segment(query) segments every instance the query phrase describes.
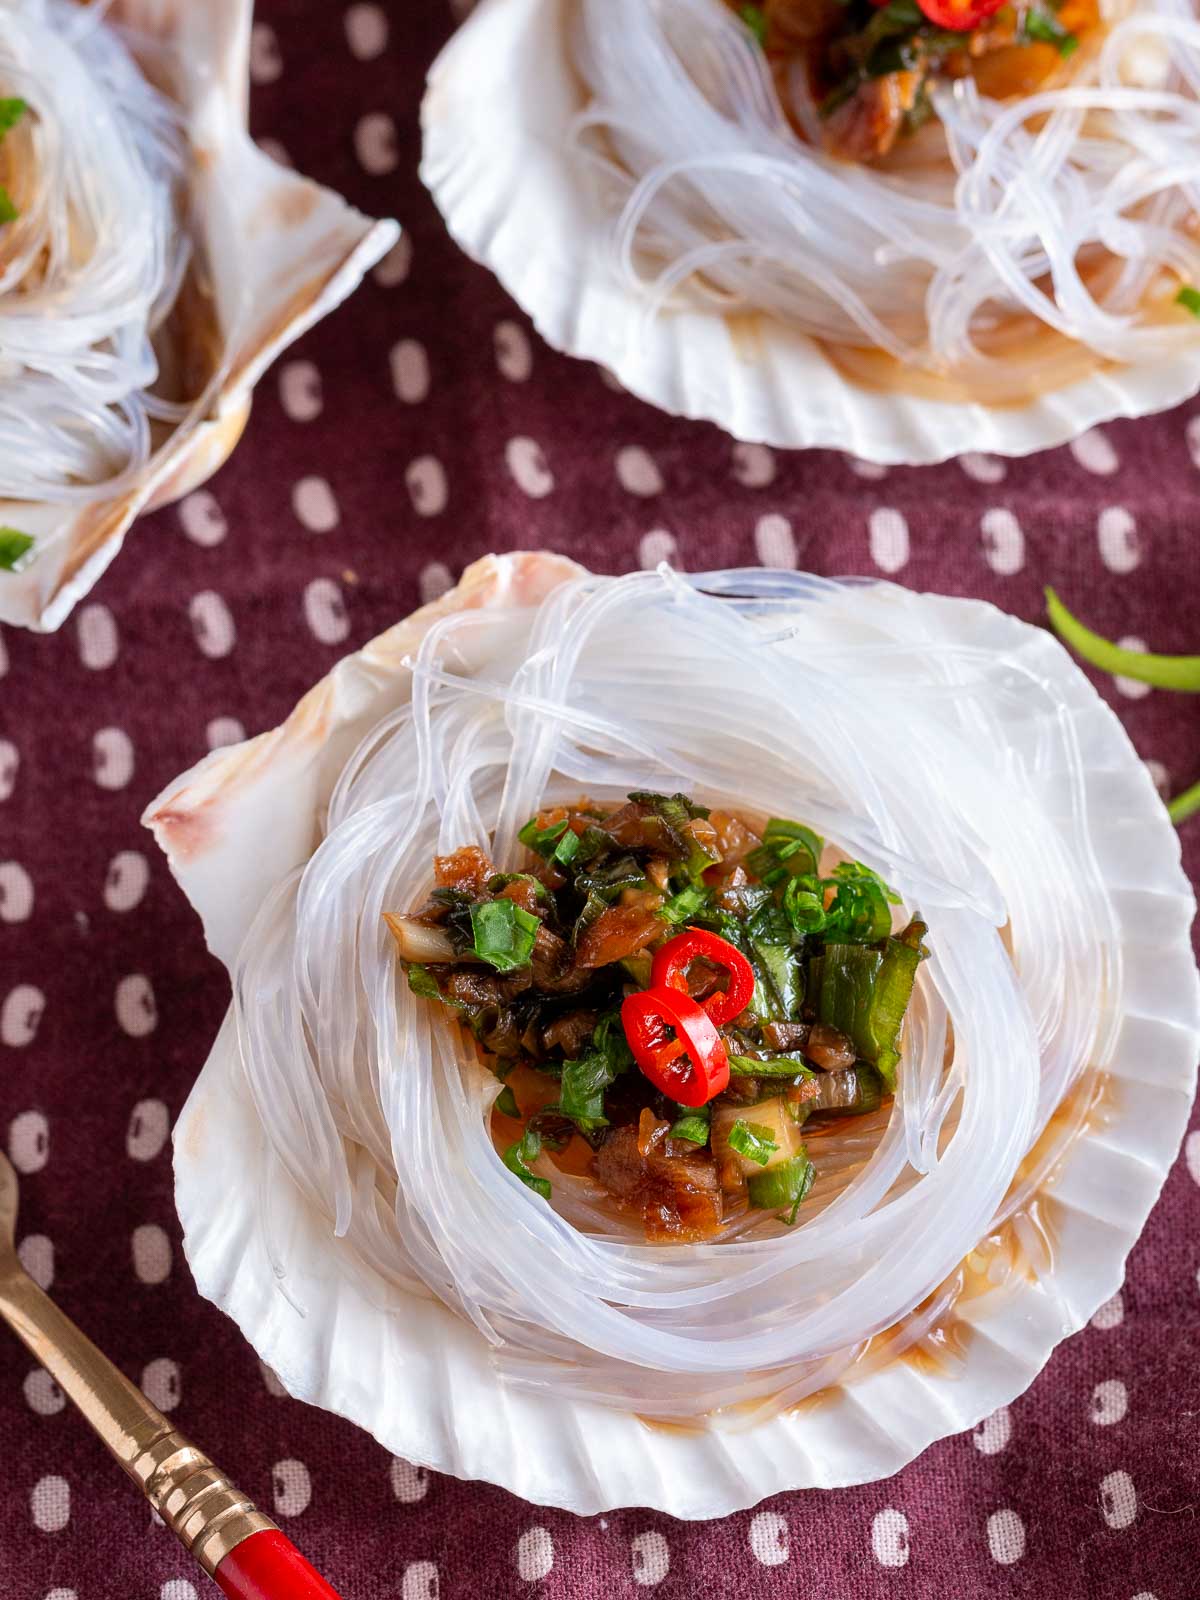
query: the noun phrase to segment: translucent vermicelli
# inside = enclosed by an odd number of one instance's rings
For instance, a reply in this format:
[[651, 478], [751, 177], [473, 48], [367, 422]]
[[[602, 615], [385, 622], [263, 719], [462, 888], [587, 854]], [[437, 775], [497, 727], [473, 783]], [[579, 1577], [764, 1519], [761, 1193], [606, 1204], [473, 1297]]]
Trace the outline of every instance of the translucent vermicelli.
[[[510, 1379], [667, 1418], [790, 1403], [832, 1381], [872, 1337], [907, 1318], [914, 1339], [944, 1310], [947, 1279], [1008, 1208], [1024, 1157], [1086, 1068], [1103, 1065], [1121, 988], [1113, 909], [1092, 855], [1075, 721], [1049, 683], [1059, 646], [1040, 634], [1004, 658], [975, 644], [954, 604], [896, 589], [755, 571], [688, 579], [667, 571], [564, 583], [536, 608], [457, 611], [433, 625], [412, 663], [412, 700], [383, 721], [345, 762], [316, 852], [262, 907], [235, 965], [235, 1008], [241, 1061], [275, 1159], [342, 1240], [345, 1262], [435, 1296], [476, 1325]], [[599, 1185], [539, 1159], [553, 1196], [543, 1200], [503, 1165], [492, 1143], [489, 1110], [501, 1086], [480, 1062], [470, 1035], [408, 990], [381, 914], [418, 905], [431, 887], [433, 854], [476, 843], [501, 864], [519, 857], [518, 828], [547, 801], [677, 787], [749, 814], [800, 816], [850, 855], [879, 870], [930, 926], [931, 958], [920, 967], [893, 1107], [822, 1134], [817, 1183], [796, 1228], [753, 1214], [710, 1244], [652, 1245], [616, 1215]]]
[[[669, 304], [696, 302], [764, 311], [842, 350], [852, 372], [855, 350], [874, 348], [913, 368], [962, 381], [979, 400], [1050, 390], [1081, 374], [1081, 360], [1152, 361], [1200, 338], [1200, 326], [1172, 305], [1180, 285], [1200, 281], [1200, 29], [1191, 0], [1116, 0], [1109, 30], [1084, 44], [1049, 88], [1008, 102], [985, 98], [969, 77], [935, 84], [931, 97], [937, 118], [878, 168], [837, 159], [793, 132], [764, 54], [724, 0], [577, 0], [574, 57], [594, 99], [576, 125], [580, 144], [602, 173], [602, 198], [613, 210], [612, 246], [618, 268], [653, 316]], [[802, 101], [790, 107], [801, 127], [812, 110]]]
[[72, 0], [0, 0], [0, 96], [25, 101], [26, 110], [0, 145], [0, 175], [18, 215], [0, 228], [0, 497], [65, 502], [95, 499], [97, 485], [114, 491], [145, 464], [152, 450], [151, 422], [179, 420], [183, 408], [152, 393], [160, 372], [153, 339], [177, 298], [190, 250], [179, 198], [186, 148], [175, 109], [144, 77], [119, 32], [104, 19], [104, 5], [81, 6]]

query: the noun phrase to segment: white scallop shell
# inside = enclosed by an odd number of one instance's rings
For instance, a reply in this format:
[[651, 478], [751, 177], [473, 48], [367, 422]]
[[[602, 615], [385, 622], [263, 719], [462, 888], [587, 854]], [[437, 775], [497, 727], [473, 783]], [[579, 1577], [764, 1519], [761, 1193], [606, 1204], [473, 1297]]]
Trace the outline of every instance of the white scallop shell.
[[[785, 1489], [869, 1481], [892, 1474], [935, 1440], [978, 1425], [1025, 1390], [1062, 1337], [1080, 1328], [1119, 1289], [1126, 1260], [1180, 1145], [1194, 1088], [1200, 1035], [1200, 993], [1187, 933], [1196, 904], [1181, 868], [1178, 838], [1121, 725], [1063, 651], [1056, 651], [1059, 691], [1085, 751], [1087, 795], [1100, 867], [1115, 894], [1125, 961], [1123, 1024], [1110, 1069], [1103, 1122], [1086, 1126], [1051, 1176], [1059, 1248], [1041, 1279], [1019, 1277], [1009, 1293], [966, 1300], [958, 1309], [971, 1331], [959, 1376], [897, 1360], [804, 1408], [742, 1431], [657, 1430], [616, 1411], [510, 1390], [497, 1381], [480, 1334], [435, 1301], [400, 1296], [381, 1282], [370, 1297], [340, 1267], [339, 1244], [267, 1159], [264, 1134], [240, 1068], [232, 1022], [228, 1017], [175, 1129], [176, 1196], [190, 1265], [200, 1291], [227, 1311], [290, 1393], [353, 1419], [413, 1466], [493, 1481], [530, 1500], [591, 1514], [615, 1506], [650, 1506], [683, 1518], [718, 1517]], [[314, 850], [334, 780], [361, 737], [411, 692], [406, 659], [435, 620], [457, 608], [535, 602], [580, 569], [559, 556], [527, 553], [482, 560], [452, 590], [338, 664], [275, 731], [211, 754], [154, 801], [144, 816], [203, 922], [209, 946], [228, 966], [269, 888]], [[1031, 628], [980, 601], [931, 599], [949, 641], [1003, 654], [1016, 650]], [[287, 1260], [288, 1298], [278, 1289], [272, 1259]], [[976, 1439], [986, 1451], [1000, 1434], [994, 1419]]]
[[42, 550], [19, 573], [0, 571], [0, 621], [46, 631], [56, 629], [114, 558], [136, 516], [186, 494], [218, 468], [236, 445], [248, 416], [254, 384], [282, 349], [344, 299], [400, 234], [395, 221], [372, 221], [333, 193], [275, 162], [255, 145], [247, 130], [248, 68], [253, 0], [206, 0], [201, 4], [181, 4], [174, 0], [114, 0], [108, 16], [147, 38], [168, 44], [177, 77], [170, 90], [184, 112], [193, 156], [189, 198], [199, 252], [208, 269], [216, 326], [218, 375], [190, 415], [153, 454], [137, 482], [116, 496], [70, 507], [0, 501], [0, 519], [33, 534]]
[[644, 325], [642, 303], [609, 267], [608, 222], [593, 201], [589, 176], [572, 153], [571, 125], [586, 102], [586, 90], [570, 62], [566, 35], [575, 0], [483, 0], [435, 62], [422, 108], [423, 148], [421, 174], [455, 239], [468, 255], [490, 268], [551, 346], [608, 368], [626, 390], [670, 413], [715, 422], [737, 439], [783, 447], [834, 447], [875, 463], [918, 465], [973, 452], [1015, 457], [1064, 443], [1104, 420], [1156, 413], [1193, 395], [1200, 386], [1200, 359], [1193, 348], [1167, 360], [1101, 372], [1024, 406], [987, 407], [867, 391], [848, 382], [810, 338], [766, 316], [728, 319], [717, 310], [674, 310]]

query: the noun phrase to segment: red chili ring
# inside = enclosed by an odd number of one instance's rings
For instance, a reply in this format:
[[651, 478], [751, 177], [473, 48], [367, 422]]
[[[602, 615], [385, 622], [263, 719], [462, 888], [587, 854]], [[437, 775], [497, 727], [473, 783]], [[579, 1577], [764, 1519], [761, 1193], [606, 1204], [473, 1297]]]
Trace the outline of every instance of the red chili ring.
[[[727, 1087], [730, 1075], [727, 1050], [711, 1017], [694, 999], [671, 988], [652, 988], [629, 995], [623, 1002], [621, 1016], [626, 1037], [640, 1071], [663, 1093], [682, 1106], [693, 1107], [704, 1105]], [[667, 1038], [668, 1027], [674, 1030], [674, 1038]]]
[[687, 995], [687, 968], [693, 960], [702, 957], [729, 972], [726, 991], [714, 993], [700, 1004], [717, 1027], [733, 1021], [751, 1001], [755, 984], [754, 971], [746, 957], [730, 942], [707, 930], [692, 928], [668, 941], [654, 955], [651, 971], [651, 989], [673, 989]]

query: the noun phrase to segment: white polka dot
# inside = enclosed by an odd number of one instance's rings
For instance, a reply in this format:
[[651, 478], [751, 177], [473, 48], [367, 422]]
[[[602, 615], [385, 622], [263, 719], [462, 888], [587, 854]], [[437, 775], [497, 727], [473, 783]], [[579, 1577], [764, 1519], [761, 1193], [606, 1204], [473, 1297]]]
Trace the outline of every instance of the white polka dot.
[[733, 475], [736, 481], [746, 487], [759, 488], [770, 486], [776, 474], [776, 465], [773, 453], [767, 446], [754, 443], [738, 442], [733, 445]]
[[255, 141], [260, 151], [270, 159], [285, 168], [292, 168], [294, 164], [288, 150], [280, 140], [274, 137], [264, 136]]
[[878, 1562], [885, 1567], [900, 1567], [908, 1562], [910, 1553], [908, 1520], [905, 1514], [893, 1508], [886, 1508], [876, 1514], [873, 1520], [871, 1535], [873, 1551]]
[[452, 587], [453, 581], [449, 568], [443, 562], [435, 561], [425, 565], [419, 574], [418, 585], [422, 602], [427, 604], [437, 599]]
[[122, 729], [109, 727], [99, 730], [92, 738], [92, 770], [94, 781], [102, 788], [115, 791], [126, 786], [133, 776], [135, 761], [133, 745], [129, 735]]
[[119, 651], [118, 629], [112, 613], [104, 604], [92, 603], [81, 608], [77, 624], [79, 653], [83, 665], [91, 670], [106, 670], [116, 661]]
[[653, 570], [662, 562], [667, 562], [674, 566], [678, 564], [678, 551], [675, 536], [667, 530], [655, 529], [643, 535], [639, 542], [638, 553], [639, 565], [646, 570]]
[[513, 320], [503, 320], [496, 324], [493, 336], [496, 364], [501, 375], [510, 381], [521, 382], [528, 380], [532, 371], [532, 351], [530, 342], [523, 328]]
[[670, 1566], [670, 1552], [668, 1543], [663, 1534], [657, 1531], [647, 1531], [634, 1536], [631, 1542], [632, 1569], [635, 1583], [645, 1588], [659, 1584], [666, 1576]]
[[32, 1234], [25, 1237], [18, 1246], [17, 1254], [27, 1274], [44, 1290], [49, 1290], [54, 1280], [55, 1272], [55, 1255], [53, 1243], [45, 1234]]
[[[1114, 684], [1118, 692], [1129, 699], [1142, 699], [1151, 692], [1151, 685], [1142, 681], [1118, 674], [1114, 679]], [[1146, 642], [1139, 637], [1130, 635], [1123, 637], [1117, 641], [1120, 648], [1141, 653], [1147, 650]]]
[[36, 1414], [46, 1416], [55, 1414], [63, 1410], [66, 1404], [65, 1396], [49, 1373], [39, 1367], [28, 1373], [23, 1383], [23, 1394], [28, 1405]]
[[282, 408], [289, 419], [299, 422], [312, 421], [320, 415], [323, 407], [322, 383], [319, 368], [310, 360], [295, 360], [283, 364], [279, 376], [279, 391]]
[[210, 751], [230, 746], [244, 741], [246, 737], [245, 728], [239, 719], [229, 716], [220, 716], [210, 720], [206, 727], [206, 741]]
[[304, 612], [309, 628], [319, 641], [326, 644], [341, 643], [350, 633], [350, 621], [341, 590], [333, 580], [323, 577], [312, 580], [305, 589], [303, 601]]
[[169, 1412], [178, 1405], [181, 1393], [181, 1380], [178, 1365], [170, 1358], [157, 1358], [146, 1365], [141, 1376], [140, 1387], [147, 1398], [163, 1412]]
[[872, 462], [848, 455], [846, 459], [851, 471], [859, 478], [870, 481], [877, 481], [882, 479], [887, 475], [888, 469], [886, 465], [880, 463]]
[[1093, 1390], [1089, 1412], [1089, 1420], [1095, 1425], [1106, 1426], [1118, 1423], [1125, 1417], [1128, 1409], [1128, 1392], [1123, 1380], [1111, 1379], [1097, 1384]]
[[222, 659], [231, 653], [236, 642], [236, 628], [229, 608], [223, 597], [213, 591], [202, 591], [193, 597], [189, 604], [189, 614], [196, 642], [202, 653], [209, 659]]
[[279, 1398], [286, 1397], [287, 1390], [273, 1370], [265, 1363], [260, 1361], [259, 1365], [264, 1384], [269, 1394], [274, 1397]]
[[15, 1169], [22, 1174], [32, 1174], [43, 1169], [47, 1164], [49, 1152], [49, 1125], [46, 1116], [40, 1111], [31, 1110], [18, 1114], [10, 1124], [8, 1142], [9, 1157]]
[[403, 232], [398, 240], [376, 265], [373, 271], [373, 277], [380, 286], [388, 288], [398, 286], [406, 280], [411, 269], [412, 255], [412, 245], [410, 236]]
[[516, 1563], [518, 1575], [527, 1582], [539, 1581], [548, 1575], [554, 1565], [554, 1551], [552, 1537], [549, 1530], [541, 1526], [534, 1526], [525, 1531], [519, 1538], [516, 1549]]
[[387, 46], [388, 38], [388, 23], [382, 8], [377, 4], [357, 3], [348, 7], [344, 17], [344, 26], [349, 49], [356, 59], [363, 61], [375, 59], [383, 53]]
[[20, 762], [19, 751], [8, 739], [0, 739], [0, 802], [10, 797], [13, 791]]
[[172, 1262], [172, 1253], [170, 1241], [164, 1229], [156, 1224], [144, 1224], [135, 1228], [131, 1236], [131, 1252], [135, 1274], [139, 1282], [150, 1285], [162, 1284], [170, 1276]]
[[1107, 1331], [1119, 1326], [1124, 1320], [1123, 1294], [1119, 1291], [1099, 1307], [1090, 1320], [1090, 1326], [1098, 1330]]
[[307, 1508], [311, 1500], [312, 1486], [309, 1471], [303, 1462], [288, 1458], [275, 1463], [272, 1472], [275, 1510], [278, 1514], [289, 1517], [301, 1515]]
[[1132, 1597], [1132, 1600], [1156, 1600], [1156, 1596], [1152, 1593], [1148, 1591], [1141, 1591]]
[[748, 1537], [752, 1553], [762, 1565], [775, 1566], [785, 1563], [789, 1555], [789, 1543], [788, 1526], [784, 1517], [774, 1512], [759, 1512], [753, 1519], [750, 1525]]
[[899, 511], [892, 508], [882, 507], [872, 511], [869, 520], [869, 539], [871, 556], [877, 566], [887, 573], [897, 572], [908, 563], [910, 548], [909, 532], [905, 518]]
[[391, 1480], [393, 1492], [398, 1501], [408, 1504], [415, 1503], [425, 1498], [429, 1487], [429, 1478], [426, 1469], [399, 1458], [394, 1458], [391, 1464]]
[[1104, 1476], [1100, 1485], [1101, 1506], [1105, 1522], [1113, 1529], [1124, 1529], [1135, 1521], [1137, 1514], [1137, 1497], [1133, 1482], [1127, 1471], [1119, 1470]]
[[57, 1587], [47, 1593], [45, 1600], [78, 1600], [77, 1593], [74, 1589], [61, 1588]]
[[169, 1114], [165, 1103], [158, 1099], [148, 1098], [138, 1102], [131, 1113], [126, 1136], [126, 1152], [131, 1159], [145, 1162], [156, 1158], [166, 1142], [169, 1130]]
[[17, 862], [0, 862], [0, 922], [15, 923], [27, 920], [33, 911], [34, 893], [32, 881], [26, 869]]
[[439, 1592], [439, 1573], [435, 1562], [422, 1560], [406, 1565], [403, 1575], [402, 1582], [401, 1600], [438, 1600]]
[[431, 455], [424, 455], [413, 460], [406, 469], [405, 476], [406, 485], [413, 507], [421, 516], [436, 516], [445, 509], [448, 499], [448, 487], [445, 471], [440, 461]]
[[993, 485], [1004, 480], [1008, 468], [1003, 459], [983, 453], [969, 452], [958, 458], [958, 464], [966, 475], [974, 481], [986, 485]]
[[1159, 794], [1165, 799], [1168, 795], [1170, 787], [1170, 775], [1168, 770], [1162, 762], [1152, 758], [1147, 758], [1144, 763], [1147, 771]]
[[31, 1496], [31, 1512], [33, 1522], [39, 1530], [49, 1533], [59, 1532], [66, 1527], [70, 1519], [70, 1488], [66, 1479], [57, 1475], [48, 1475], [41, 1478], [34, 1487]]
[[117, 984], [114, 997], [114, 1008], [118, 1022], [124, 1032], [134, 1038], [142, 1038], [152, 1033], [157, 1025], [157, 1008], [152, 986], [145, 974], [135, 973], [122, 978]]
[[184, 532], [191, 541], [203, 547], [211, 547], [221, 542], [228, 532], [227, 522], [213, 494], [205, 488], [191, 493], [181, 501], [178, 510]]
[[1097, 537], [1100, 554], [1105, 566], [1114, 573], [1125, 574], [1134, 570], [1139, 564], [1141, 552], [1135, 519], [1124, 507], [1112, 506], [1101, 509], [1097, 524]]
[[410, 404], [419, 403], [427, 397], [430, 387], [430, 370], [428, 356], [424, 345], [413, 339], [406, 339], [398, 342], [392, 349], [390, 357], [391, 374], [394, 392], [399, 399]]
[[131, 911], [141, 902], [149, 883], [149, 864], [144, 854], [131, 850], [124, 850], [115, 855], [109, 864], [105, 877], [103, 896], [106, 907], [110, 910], [121, 913]]
[[556, 483], [540, 445], [530, 437], [519, 436], [509, 440], [505, 447], [505, 458], [509, 471], [520, 488], [532, 498], [542, 498], [551, 493]]
[[1077, 463], [1090, 473], [1102, 476], [1110, 476], [1118, 470], [1119, 461], [1114, 448], [1105, 435], [1095, 428], [1071, 442], [1069, 448]]
[[1000, 575], [1012, 575], [1022, 570], [1025, 560], [1025, 542], [1022, 529], [1012, 512], [1004, 508], [994, 508], [986, 511], [981, 520], [981, 531], [985, 557], [991, 570]]
[[179, 1578], [169, 1580], [163, 1584], [160, 1590], [160, 1600], [198, 1600], [197, 1591], [194, 1585], [188, 1579]]
[[990, 1552], [994, 1560], [1000, 1565], [1012, 1565], [1021, 1559], [1025, 1551], [1026, 1534], [1022, 1519], [1014, 1510], [1004, 1509], [990, 1515], [987, 1522], [987, 1541]]
[[383, 176], [395, 170], [399, 157], [396, 128], [392, 118], [385, 113], [371, 112], [360, 118], [354, 130], [354, 147], [361, 166], [370, 176]]
[[45, 1009], [45, 996], [38, 988], [29, 984], [19, 984], [9, 992], [0, 1011], [0, 1042], [12, 1048], [22, 1047], [32, 1042]]
[[267, 84], [278, 80], [282, 73], [283, 67], [278, 41], [273, 29], [265, 23], [254, 23], [251, 34], [249, 67], [252, 81], [257, 84]]
[[1193, 465], [1200, 469], [1200, 415], [1196, 415], [1189, 420], [1186, 427], [1186, 440]]
[[644, 497], [658, 494], [663, 491], [664, 485], [660, 470], [652, 457], [644, 448], [637, 446], [627, 446], [618, 451], [615, 461], [615, 468], [618, 481], [627, 492]]
[[973, 1439], [976, 1449], [986, 1455], [996, 1454], [1006, 1447], [1011, 1437], [1012, 1429], [1011, 1415], [1007, 1407], [1002, 1406], [980, 1422], [973, 1433]]
[[322, 533], [330, 531], [338, 525], [340, 515], [338, 505], [329, 482], [321, 476], [306, 476], [296, 482], [292, 490], [292, 506], [295, 515], [302, 525], [311, 531]]
[[755, 546], [759, 561], [765, 567], [795, 569], [797, 562], [797, 545], [791, 524], [786, 517], [778, 513], [769, 513], [759, 518], [755, 527]]

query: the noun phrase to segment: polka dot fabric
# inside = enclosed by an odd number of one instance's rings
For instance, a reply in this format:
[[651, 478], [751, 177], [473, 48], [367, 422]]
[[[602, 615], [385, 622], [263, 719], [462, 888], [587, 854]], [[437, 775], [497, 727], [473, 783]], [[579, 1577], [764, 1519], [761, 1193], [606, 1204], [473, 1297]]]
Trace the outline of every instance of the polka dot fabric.
[[[252, 50], [254, 136], [374, 214], [396, 214], [408, 232], [347, 305], [306, 335], [260, 386], [244, 442], [216, 479], [151, 519], [58, 636], [0, 633], [0, 1138], [22, 1177], [21, 1259], [112, 1357], [263, 1504], [349, 1600], [607, 1600], [618, 1595], [899, 1597], [1088, 1595], [1089, 1600], [1187, 1600], [1200, 1577], [1195, 1465], [1200, 1395], [1200, 1126], [1131, 1259], [1127, 1283], [1021, 1398], [885, 1482], [856, 1490], [786, 1496], [714, 1524], [686, 1525], [637, 1509], [580, 1520], [390, 1459], [364, 1432], [292, 1401], [228, 1321], [194, 1294], [172, 1208], [169, 1131], [228, 1003], [227, 981], [137, 819], [148, 798], [208, 750], [274, 725], [339, 656], [447, 587], [479, 553], [546, 545], [613, 573], [669, 559], [687, 568], [765, 561], [983, 597], [1036, 621], [1047, 582], [1103, 633], [1169, 652], [1200, 649], [1200, 405], [1134, 425], [1114, 423], [1067, 448], [1017, 463], [979, 455], [925, 470], [883, 469], [831, 453], [783, 454], [652, 412], [595, 370], [549, 352], [492, 280], [452, 246], [417, 179], [417, 110], [425, 70], [465, 4], [260, 0]], [[0, 1334], [0, 1589], [14, 1600], [196, 1600], [208, 1586], [16, 1342]], [[1200, 703], [1098, 679], [1160, 783], [1172, 791], [1200, 777]], [[1183, 830], [1189, 867], [1200, 868], [1200, 821]]]

